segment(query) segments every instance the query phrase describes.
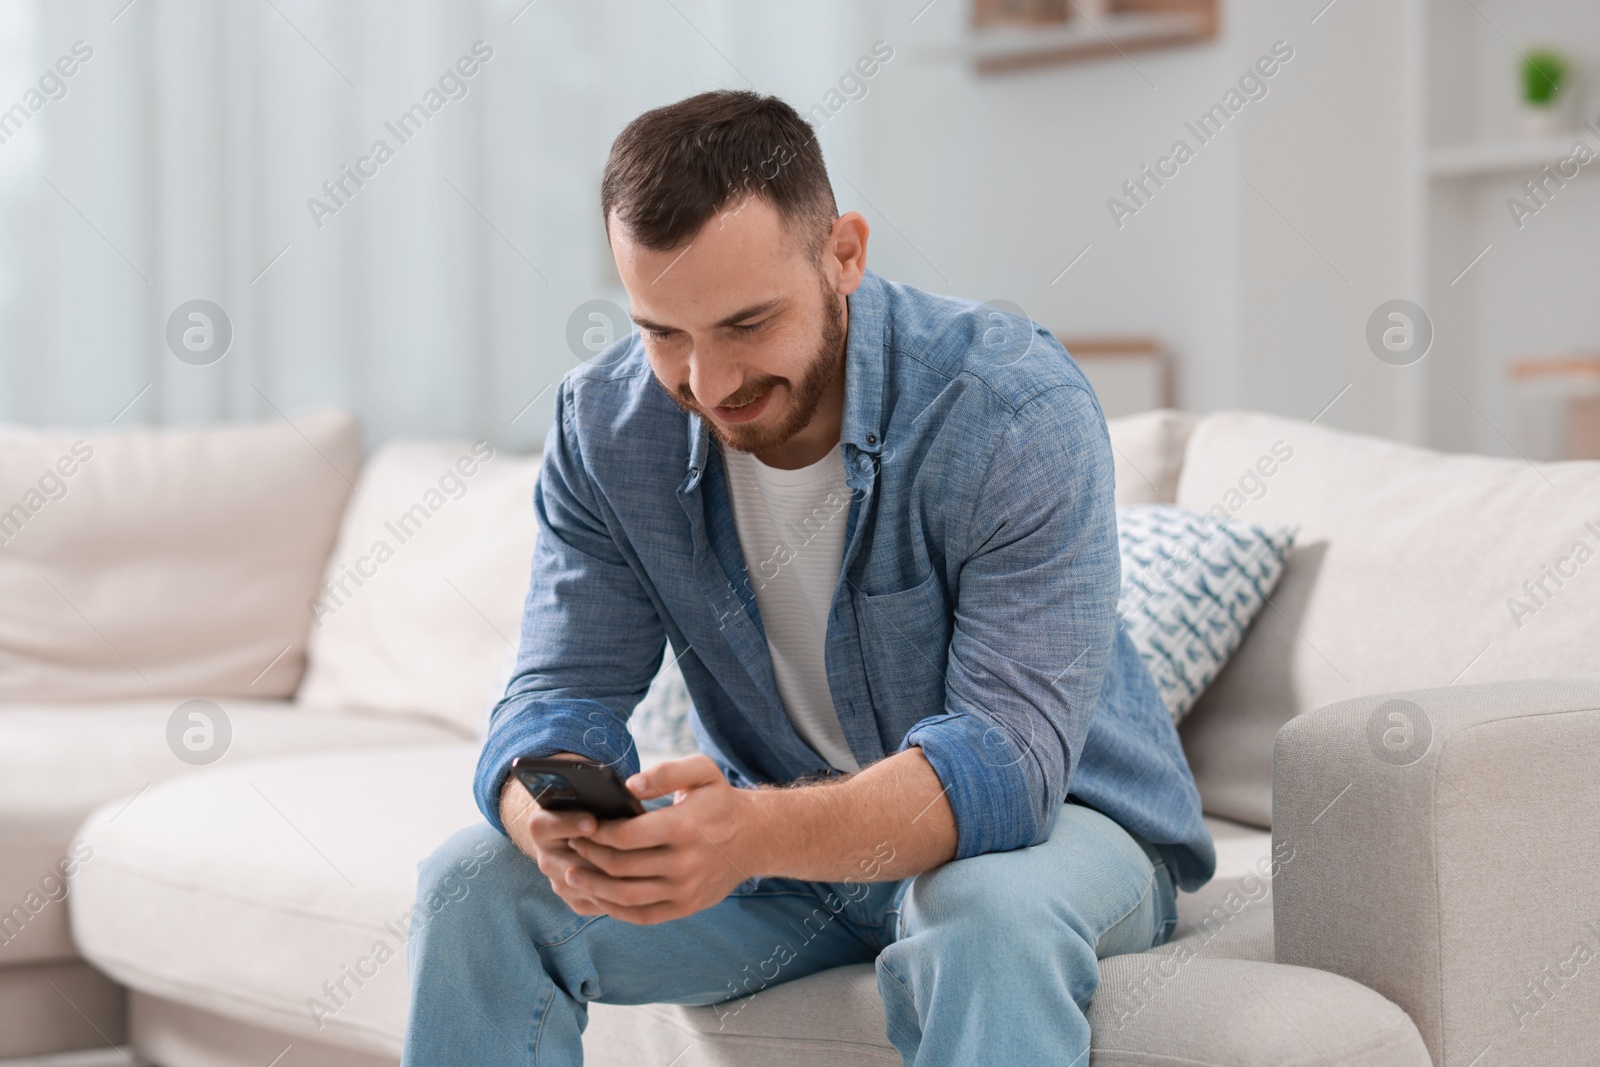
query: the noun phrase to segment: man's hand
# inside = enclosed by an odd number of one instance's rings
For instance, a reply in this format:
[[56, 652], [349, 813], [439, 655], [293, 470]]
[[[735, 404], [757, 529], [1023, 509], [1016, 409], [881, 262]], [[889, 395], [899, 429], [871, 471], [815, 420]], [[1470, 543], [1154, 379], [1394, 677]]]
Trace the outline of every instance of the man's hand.
[[[544, 812], [517, 781], [509, 778], [501, 797], [501, 818], [515, 844], [537, 862], [557, 893], [580, 915], [605, 915], [640, 924], [664, 922], [716, 905], [748, 877], [779, 876], [817, 881], [863, 883], [910, 877], [949, 861], [957, 852], [957, 830], [945, 789], [920, 748], [913, 746], [840, 780], [795, 787], [733, 788], [710, 757], [700, 755], [664, 762], [629, 779], [626, 786], [642, 801], [672, 794], [675, 802], [634, 817], [601, 822], [585, 812]], [[558, 758], [584, 758], [563, 753]]]
[[566, 876], [572, 891], [591, 901], [605, 914], [634, 923], [656, 923], [687, 916], [720, 902], [739, 884], [755, 873], [744, 858], [745, 844], [757, 831], [757, 802], [751, 791], [732, 788], [714, 761], [702, 754], [662, 763], [627, 780], [628, 789], [642, 800], [673, 794], [674, 802], [631, 818], [603, 821], [587, 833], [569, 840], [570, 847], [587, 865], [567, 868]]
[[[710, 757], [698, 755], [662, 763], [628, 781], [629, 790], [642, 800], [673, 794], [674, 803], [632, 818], [601, 821], [584, 812], [546, 812], [514, 777], [508, 778], [501, 794], [500, 816], [516, 847], [536, 862], [558, 895], [580, 915], [606, 914], [634, 923], [655, 923], [688, 915], [722, 901], [746, 876], [732, 856], [738, 849], [733, 840], [750, 823], [752, 803], [748, 791], [734, 789]], [[559, 753], [550, 758], [585, 759], [570, 753]]]
[[[518, 849], [535, 862], [557, 892], [577, 913], [589, 915], [602, 913], [596, 902], [571, 887], [566, 873], [575, 867], [591, 867], [571, 846], [572, 839], [591, 830], [596, 821], [592, 816], [577, 812], [552, 812], [540, 807], [524, 785], [513, 775], [507, 777], [500, 796], [499, 814], [509, 836]], [[587, 759], [571, 753], [557, 753], [551, 758], [570, 759]]]

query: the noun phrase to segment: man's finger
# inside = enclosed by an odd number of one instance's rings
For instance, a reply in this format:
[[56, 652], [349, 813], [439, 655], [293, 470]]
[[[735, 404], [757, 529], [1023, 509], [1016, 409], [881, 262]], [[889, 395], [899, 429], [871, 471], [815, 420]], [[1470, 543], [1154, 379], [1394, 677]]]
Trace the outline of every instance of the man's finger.
[[568, 876], [568, 885], [605, 906], [621, 906], [633, 908], [669, 902], [674, 899], [674, 885], [666, 880], [657, 878], [613, 878], [600, 872], [574, 869]]
[[688, 839], [693, 831], [681, 813], [674, 810], [674, 806], [666, 806], [635, 817], [604, 820], [593, 833], [586, 835], [588, 839], [615, 849], [632, 851], [679, 844]]
[[589, 897], [574, 893], [569, 885], [566, 889], [568, 895], [558, 894], [575, 913], [588, 916], [593, 915], [606, 914], [608, 906]]
[[632, 907], [610, 904], [603, 905], [605, 914], [616, 919], [638, 925], [656, 924], [684, 917], [695, 912], [695, 908], [680, 901], [673, 901], [637, 907]]
[[592, 867], [614, 877], [638, 878], [643, 877], [669, 876], [673, 873], [667, 869], [674, 853], [670, 847], [658, 846], [635, 849], [622, 849], [609, 846], [588, 838], [573, 838], [569, 846]]
[[[570, 846], [569, 842], [558, 844], [548, 844], [542, 848], [542, 854], [557, 863], [597, 871], [601, 871], [593, 863]], [[571, 839], [575, 841], [582, 839]]]
[[540, 808], [532, 815], [530, 826], [535, 836], [547, 840], [563, 840], [586, 835], [593, 832], [598, 823], [594, 816], [586, 812], [574, 811], [557, 812]]

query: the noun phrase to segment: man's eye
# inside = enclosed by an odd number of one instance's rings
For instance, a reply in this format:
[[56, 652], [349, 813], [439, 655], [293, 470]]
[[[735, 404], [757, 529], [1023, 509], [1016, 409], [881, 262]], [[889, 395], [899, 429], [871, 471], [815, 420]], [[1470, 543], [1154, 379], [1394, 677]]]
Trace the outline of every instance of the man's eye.
[[734, 329], [741, 333], [751, 333], [761, 328], [766, 324], [766, 320], [752, 324], [741, 324], [735, 325]]
[[659, 340], [663, 340], [671, 336], [672, 331], [656, 330], [648, 328], [645, 332], [650, 336]]

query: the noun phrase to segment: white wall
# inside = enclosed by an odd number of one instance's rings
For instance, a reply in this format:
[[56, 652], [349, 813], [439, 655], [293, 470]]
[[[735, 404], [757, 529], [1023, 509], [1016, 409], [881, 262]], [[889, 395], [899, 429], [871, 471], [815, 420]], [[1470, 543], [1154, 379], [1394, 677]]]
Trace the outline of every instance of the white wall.
[[1391, 299], [1421, 300], [1409, 183], [1416, 178], [1420, 117], [1414, 105], [1416, 27], [1412, 0], [1311, 0], [1303, 2], [1249, 0], [1233, 5], [1238, 34], [1252, 43], [1285, 39], [1296, 56], [1279, 77], [1278, 97], [1245, 130], [1242, 171], [1244, 186], [1240, 261], [1241, 383], [1237, 404], [1310, 420], [1325, 410], [1321, 423], [1394, 437], [1416, 436], [1403, 401], [1418, 372], [1385, 364], [1374, 356], [1364, 337], [1372, 310]]
[[923, 287], [979, 299], [1008, 299], [1058, 334], [1153, 334], [1176, 355], [1178, 400], [1202, 411], [1236, 404], [1238, 395], [1238, 130], [1232, 129], [1203, 149], [1135, 215], [1115, 224], [1106, 202], [1186, 135], [1182, 123], [1218, 97], [1234, 79], [1237, 29], [1229, 17], [1217, 42], [982, 77], [953, 55], [965, 32], [966, 6], [937, 2], [912, 26], [922, 2], [880, 7], [875, 35], [894, 43], [898, 55], [854, 113], [833, 120], [859, 122], [871, 161], [864, 175], [835, 170], [841, 209], [860, 209], [873, 226], [875, 270]]
[[[1419, 73], [1406, 59], [1417, 38], [1415, 3], [1340, 0], [1324, 12], [1325, 0], [1227, 0], [1218, 41], [989, 77], [936, 54], [954, 48], [964, 31], [964, 6], [935, 4], [912, 28], [881, 12], [879, 34], [896, 41], [905, 65], [886, 73], [857, 114], [874, 146], [870, 188], [851, 176], [873, 206], [860, 208], [875, 225], [878, 267], [920, 285], [982, 299], [1008, 298], [1060, 334], [1152, 333], [1168, 346], [1178, 362], [1178, 401], [1191, 410], [1251, 407], [1333, 424], [1396, 437], [1417, 436], [1401, 374], [1373, 357], [1364, 340], [1367, 317], [1378, 304], [1397, 297], [1419, 299], [1407, 183], [1415, 178], [1403, 143], [1420, 129], [1420, 116], [1402, 105]], [[1294, 53], [1211, 141], [1203, 144], [1188, 128], [1282, 40]], [[1194, 157], [1133, 216], [1115, 225], [1106, 201], [1181, 138], [1197, 149]], [[1065, 276], [1053, 281], [1086, 245], [1091, 249]], [[848, 202], [851, 186], [836, 182]]]
[[[193, 0], [146, 0], [111, 21], [100, 5], [41, 2], [4, 8], [32, 37], [32, 52], [0, 69], [0, 100], [11, 101], [78, 35], [98, 49], [70, 91], [0, 149], [0, 419], [103, 422], [146, 382], [153, 386], [124, 422], [259, 418], [331, 401], [356, 407], [373, 442], [395, 434], [482, 435], [516, 448], [537, 444], [549, 424], [549, 385], [572, 365], [566, 320], [587, 299], [624, 301], [597, 218], [597, 182], [611, 138], [638, 112], [716, 86], [756, 86], [808, 110], [881, 38], [896, 54], [819, 132], [842, 210], [861, 210], [872, 224], [871, 264], [882, 274], [941, 292], [1011, 301], [1060, 334], [1154, 334], [1176, 357], [1179, 404], [1198, 411], [1253, 407], [1393, 436], [1503, 450], [1438, 383], [1450, 353], [1471, 337], [1460, 373], [1493, 418], [1508, 419], [1500, 366], [1516, 350], [1594, 344], [1596, 303], [1584, 300], [1600, 203], [1588, 188], [1553, 208], [1550, 241], [1519, 243], [1450, 296], [1466, 310], [1441, 309], [1440, 350], [1419, 368], [1388, 368], [1365, 348], [1365, 319], [1385, 299], [1422, 297], [1425, 0], [1226, 0], [1217, 41], [985, 77], [959, 56], [969, 10], [964, 0], [599, 2], [581, 6], [498, 0], [448, 6], [412, 0], [403, 8], [283, 0], [278, 7], [352, 76], [353, 88], [270, 6], [216, 9]], [[320, 233], [307, 229], [304, 198], [478, 35], [498, 51], [465, 99]], [[1172, 146], [1279, 39], [1296, 55], [1136, 214], [1115, 223], [1106, 203]], [[220, 294], [240, 329], [235, 352], [213, 368], [186, 367], [164, 350], [164, 319], [181, 298]], [[1481, 2], [1518, 39], [1543, 32], [1595, 34], [1593, 4], [1551, 0], [1555, 23], [1508, 0]], [[1502, 190], [1487, 188], [1450, 237], [1476, 242]], [[1509, 58], [1490, 28], [1473, 24], [1460, 45], [1491, 66]], [[295, 248], [259, 283], [254, 273], [289, 243]]]

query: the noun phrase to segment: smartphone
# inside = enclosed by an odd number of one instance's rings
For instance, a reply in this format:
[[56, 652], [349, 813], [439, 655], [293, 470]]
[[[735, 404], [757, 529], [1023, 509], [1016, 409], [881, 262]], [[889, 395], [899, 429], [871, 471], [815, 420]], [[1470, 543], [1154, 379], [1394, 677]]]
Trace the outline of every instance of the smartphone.
[[643, 805], [626, 787], [622, 779], [612, 768], [591, 762], [566, 759], [517, 757], [509, 768], [542, 808], [552, 811], [585, 811], [602, 820], [630, 817], [646, 813]]

